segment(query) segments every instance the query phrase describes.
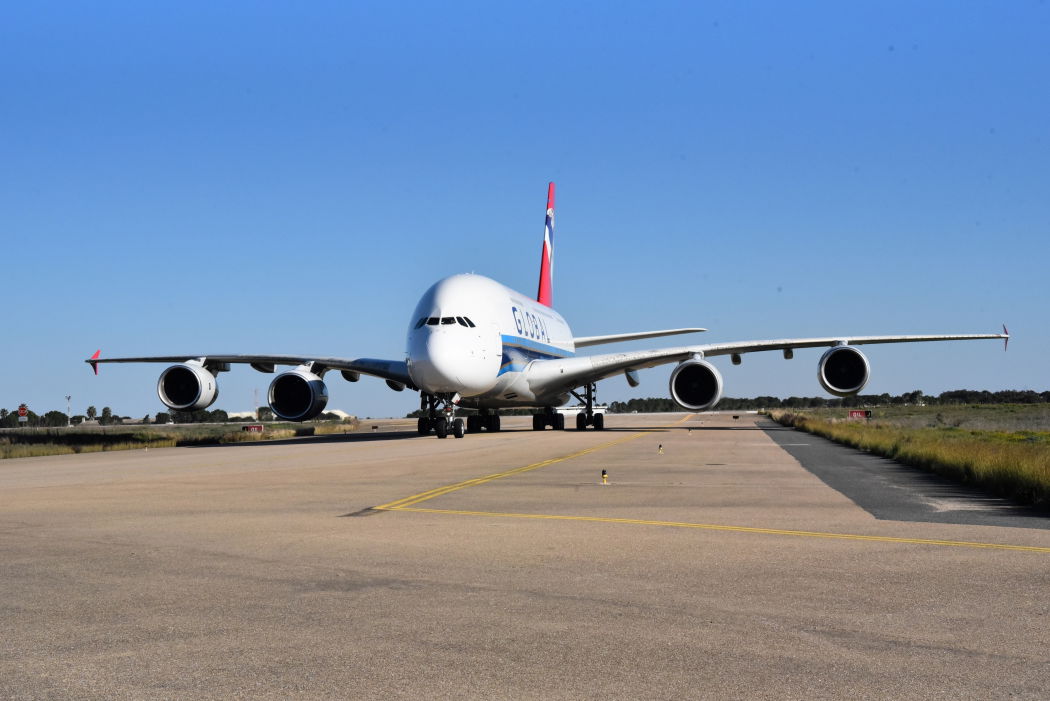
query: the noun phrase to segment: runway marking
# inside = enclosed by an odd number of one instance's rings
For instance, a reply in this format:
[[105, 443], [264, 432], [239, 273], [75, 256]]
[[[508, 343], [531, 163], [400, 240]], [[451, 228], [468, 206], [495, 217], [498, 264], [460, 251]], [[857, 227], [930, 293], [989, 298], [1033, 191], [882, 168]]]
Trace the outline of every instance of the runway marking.
[[[507, 477], [531, 471], [625, 443], [650, 434], [646, 431], [637, 433], [563, 456], [546, 460], [505, 471], [453, 484], [439, 487], [372, 508], [378, 510], [400, 510], [446, 494]], [[676, 425], [692, 418], [691, 414], [670, 425]]]
[[[666, 527], [741, 533], [874, 542], [1046, 553], [1050, 554], [1050, 547], [1031, 546], [991, 543], [840, 533], [766, 528], [713, 524], [605, 517], [438, 509], [415, 506], [421, 503], [450, 493], [534, 470], [619, 445], [650, 434], [647, 430], [563, 456], [542, 461], [477, 478], [439, 487], [371, 508], [375, 511], [401, 511], [421, 513], [502, 518], [587, 522]], [[687, 421], [695, 415], [690, 414], [670, 426]]]
[[1006, 550], [1050, 553], [1050, 547], [914, 538], [823, 532], [818, 532], [698, 523], [603, 517], [560, 515], [450, 510], [415, 507], [400, 507], [393, 510], [438, 514], [545, 520], [558, 520], [670, 527], [770, 535], [778, 535], [830, 539], [853, 540], [876, 542]]

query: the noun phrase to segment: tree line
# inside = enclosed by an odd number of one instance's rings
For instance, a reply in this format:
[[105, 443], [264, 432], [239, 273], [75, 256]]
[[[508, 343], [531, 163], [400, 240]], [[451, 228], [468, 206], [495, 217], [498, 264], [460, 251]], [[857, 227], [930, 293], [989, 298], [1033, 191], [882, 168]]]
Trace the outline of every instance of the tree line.
[[[935, 396], [917, 390], [897, 395], [884, 394], [872, 395], [859, 395], [844, 398], [804, 397], [793, 396], [785, 398], [762, 396], [751, 398], [723, 397], [715, 408], [729, 410], [750, 410], [784, 408], [848, 408], [915, 405], [1002, 404], [1027, 404], [1050, 403], [1050, 391], [1040, 393], [1030, 390], [1005, 390], [994, 392], [983, 390], [950, 390]], [[640, 413], [679, 412], [683, 410], [670, 398], [645, 398], [609, 403], [609, 413]]]
[[79, 425], [86, 421], [96, 421], [101, 425], [120, 424], [125, 417], [116, 416], [110, 407], [103, 407], [100, 414], [95, 406], [89, 406], [84, 415], [75, 415], [71, 417], [62, 411], [51, 410], [41, 415], [34, 412], [31, 409], [27, 410], [27, 422], [19, 422], [17, 408], [12, 410], [0, 407], [0, 428], [14, 428], [26, 426], [33, 427], [63, 427], [69, 425]]
[[[883, 394], [873, 395], [859, 395], [843, 398], [811, 397], [786, 397], [762, 396], [751, 398], [723, 397], [717, 406], [719, 410], [747, 410], [789, 408], [847, 408], [912, 405], [1013, 404], [1050, 403], [1050, 391], [1038, 392], [1031, 390], [1006, 390], [996, 391], [959, 389], [943, 392], [935, 396], [916, 390], [898, 395]], [[0, 408], [0, 428], [78, 426], [87, 421], [94, 421], [103, 426], [124, 423], [132, 418], [115, 414], [110, 407], [104, 407], [100, 413], [94, 406], [89, 406], [84, 414], [70, 415], [53, 409], [41, 415], [29, 410], [27, 414], [28, 421], [24, 423], [18, 421], [17, 409]], [[274, 421], [275, 417], [268, 406], [258, 407], [254, 417], [231, 417], [222, 409], [187, 412], [159, 412], [152, 417], [148, 414], [137, 421], [144, 424], [193, 423], [248, 423], [256, 421]], [[626, 402], [614, 401], [607, 406], [610, 413], [644, 413], [677, 412], [683, 410], [670, 398], [635, 398]], [[316, 418], [320, 421], [341, 421], [343, 417], [327, 411]], [[533, 413], [532, 409], [500, 410], [504, 415]], [[417, 411], [407, 414], [408, 418], [418, 417], [422, 412]], [[461, 410], [460, 415], [475, 413], [470, 410]]]
[[[133, 418], [115, 414], [110, 407], [105, 407], [99, 412], [95, 406], [88, 406], [84, 414], [69, 416], [64, 412], [52, 410], [41, 415], [28, 409], [26, 422], [18, 422], [17, 408], [12, 410], [0, 407], [0, 428], [80, 426], [86, 422], [97, 422], [100, 426], [119, 425]], [[205, 410], [190, 412], [159, 412], [152, 416], [148, 414], [135, 421], [140, 424], [235, 423], [249, 423], [257, 421], [272, 421], [276, 419], [267, 405], [257, 409], [255, 416], [243, 417], [230, 417], [226, 411], [219, 409], [211, 411]], [[320, 421], [341, 421], [342, 417], [336, 413], [327, 412], [314, 419]]]

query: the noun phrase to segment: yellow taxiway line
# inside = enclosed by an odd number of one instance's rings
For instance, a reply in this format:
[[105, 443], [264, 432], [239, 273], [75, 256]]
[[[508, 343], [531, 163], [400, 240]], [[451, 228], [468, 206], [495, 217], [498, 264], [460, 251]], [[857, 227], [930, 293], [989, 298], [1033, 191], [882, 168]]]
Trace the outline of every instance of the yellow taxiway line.
[[1050, 553], [1050, 547], [1031, 546], [963, 541], [896, 537], [871, 535], [791, 530], [726, 525], [620, 518], [561, 515], [450, 510], [408, 507], [403, 507], [392, 510], [439, 514], [546, 520], [555, 520], [655, 526], [759, 534], [890, 543], [928, 545]]
[[[622, 438], [569, 454], [477, 478], [439, 487], [372, 508], [381, 511], [403, 511], [421, 513], [502, 518], [572, 521], [681, 528], [715, 531], [888, 543], [1050, 553], [1050, 547], [1030, 546], [994, 543], [915, 538], [752, 527], [712, 524], [605, 517], [435, 509], [415, 506], [421, 503], [450, 493], [538, 469], [612, 447], [645, 436], [649, 432], [640, 432]], [[672, 425], [676, 425], [692, 418], [691, 414]]]
[[[524, 473], [628, 442], [646, 435], [648, 432], [641, 432], [632, 435], [559, 457], [546, 460], [505, 471], [437, 488], [372, 508], [378, 510], [400, 510], [445, 494], [515, 475]], [[679, 422], [684, 421], [691, 417], [687, 416]]]

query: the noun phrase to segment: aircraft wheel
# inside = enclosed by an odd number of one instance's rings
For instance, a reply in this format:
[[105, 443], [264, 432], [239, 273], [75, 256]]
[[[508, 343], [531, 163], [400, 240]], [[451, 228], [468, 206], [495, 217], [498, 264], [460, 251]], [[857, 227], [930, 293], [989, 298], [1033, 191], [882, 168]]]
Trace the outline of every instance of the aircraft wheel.
[[585, 414], [581, 412], [576, 415], [576, 430], [582, 431], [586, 429], [587, 422]]
[[501, 427], [500, 426], [500, 416], [497, 414], [492, 414], [487, 417], [487, 427], [490, 432], [499, 432]]
[[565, 418], [564, 414], [559, 413], [555, 413], [553, 420], [553, 426], [554, 430], [565, 430]]
[[593, 423], [594, 429], [599, 431], [604, 430], [604, 414], [600, 413], [596, 413], [593, 418]]
[[434, 430], [436, 435], [439, 439], [443, 439], [447, 438], [448, 432], [448, 425], [447, 420], [443, 417], [437, 417], [434, 422]]
[[417, 421], [417, 431], [419, 435], [428, 435], [431, 429], [430, 421], [428, 417], [419, 417]]
[[454, 437], [458, 439], [463, 438], [465, 434], [465, 428], [463, 419], [455, 419], [452, 426], [452, 432]]
[[544, 419], [545, 417], [541, 414], [533, 414], [532, 421], [534, 431], [543, 431], [546, 427]]
[[476, 415], [472, 415], [467, 417], [466, 424], [466, 429], [467, 433], [476, 433], [480, 431], [481, 426], [480, 417]]

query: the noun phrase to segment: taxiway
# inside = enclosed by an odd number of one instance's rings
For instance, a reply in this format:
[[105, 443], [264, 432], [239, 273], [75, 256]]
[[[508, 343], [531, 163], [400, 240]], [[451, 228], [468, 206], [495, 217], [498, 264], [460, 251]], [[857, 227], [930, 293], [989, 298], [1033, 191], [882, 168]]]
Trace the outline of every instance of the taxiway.
[[948, 501], [894, 498], [895, 485], [871, 476], [851, 478], [835, 466], [857, 454], [750, 414], [610, 416], [607, 432], [531, 432], [528, 417], [504, 420], [505, 432], [441, 441], [394, 430], [352, 439], [322, 437], [281, 442], [34, 458], [0, 462], [0, 698], [154, 698], [416, 697], [671, 698], [1044, 698], [1050, 695], [1050, 536], [1039, 517], [953, 491]]

